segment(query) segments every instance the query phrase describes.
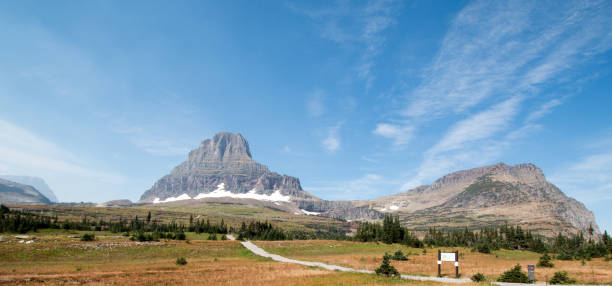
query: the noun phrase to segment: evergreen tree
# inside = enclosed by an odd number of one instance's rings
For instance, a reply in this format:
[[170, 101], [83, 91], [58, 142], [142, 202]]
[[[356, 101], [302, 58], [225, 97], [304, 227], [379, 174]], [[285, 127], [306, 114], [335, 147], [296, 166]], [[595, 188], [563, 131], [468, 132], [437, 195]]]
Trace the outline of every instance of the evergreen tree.
[[525, 273], [521, 271], [521, 267], [519, 263], [516, 266], [509, 270], [505, 272], [499, 277], [497, 281], [500, 282], [521, 283], [530, 283], [530, 281], [528, 277]]
[[542, 267], [546, 267], [550, 268], [554, 267], [554, 264], [552, 262], [552, 257], [546, 253], [539, 258], [539, 263], [538, 261], [537, 266]]
[[399, 276], [399, 272], [391, 265], [390, 264], [390, 260], [391, 256], [386, 253], [384, 254], [382, 263], [379, 268], [375, 269], [375, 273], [378, 275], [393, 276]]

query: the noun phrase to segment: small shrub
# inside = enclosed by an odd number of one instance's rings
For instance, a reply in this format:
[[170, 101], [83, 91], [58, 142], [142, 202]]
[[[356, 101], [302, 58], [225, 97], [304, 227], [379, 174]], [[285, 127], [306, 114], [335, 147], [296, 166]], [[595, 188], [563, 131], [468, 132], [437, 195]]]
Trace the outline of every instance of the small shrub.
[[180, 232], [176, 234], [175, 233], [175, 238], [178, 240], [185, 240], [186, 238], [186, 237], [185, 233], [181, 232]]
[[82, 267], [80, 266], [76, 266], [75, 270], [78, 272], [80, 272], [82, 269]]
[[179, 257], [180, 258], [177, 258], [175, 263], [177, 264], [175, 265], [185, 265], [187, 264], [187, 260], [183, 257]]
[[223, 236], [222, 234], [221, 240], [227, 240], [227, 236], [224, 234]]
[[551, 284], [575, 284], [576, 282], [576, 280], [569, 277], [567, 272], [565, 271], [561, 271], [559, 272], [555, 272], [555, 273], [552, 278], [549, 282]]
[[521, 271], [521, 267], [519, 263], [516, 266], [509, 270], [505, 272], [499, 277], [497, 281], [500, 282], [523, 283], [530, 283], [530, 281], [528, 277], [525, 273]]
[[95, 239], [95, 235], [93, 234], [83, 234], [80, 239], [82, 241], [94, 241]]
[[487, 243], [478, 243], [476, 246], [476, 250], [480, 253], [489, 254], [491, 253], [491, 249]]
[[399, 276], [399, 272], [392, 266], [390, 264], [390, 260], [391, 256], [386, 253], [384, 254], [382, 263], [379, 268], [375, 269], [375, 273], [378, 275], [391, 276]]
[[401, 261], [405, 261], [409, 259], [403, 254], [404, 253], [400, 250], [399, 250], [394, 253], [394, 254], [391, 258], [391, 259]]
[[212, 233], [210, 233], [208, 237], [208, 240], [217, 240], [217, 238], [216, 234]]
[[558, 254], [557, 257], [558, 260], [573, 260], [574, 257], [570, 254], [566, 252], [562, 252]]
[[552, 257], [546, 253], [545, 254], [541, 256], [538, 263], [537, 264], [538, 267], [546, 267], [550, 268], [554, 267], [554, 264], [552, 262]]
[[475, 274], [471, 277], [471, 279], [472, 281], [477, 282], [481, 282], [486, 280], [485, 276], [481, 273], [477, 273]]

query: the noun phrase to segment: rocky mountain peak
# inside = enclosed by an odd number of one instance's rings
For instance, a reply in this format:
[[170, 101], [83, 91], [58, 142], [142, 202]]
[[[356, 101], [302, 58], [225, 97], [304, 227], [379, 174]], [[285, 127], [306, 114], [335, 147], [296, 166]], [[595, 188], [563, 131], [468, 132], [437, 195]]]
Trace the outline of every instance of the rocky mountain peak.
[[219, 132], [211, 139], [207, 139], [200, 143], [199, 148], [190, 152], [189, 157], [190, 160], [224, 162], [238, 160], [251, 160], [252, 158], [249, 146], [247, 141], [240, 133]]
[[204, 197], [212, 192], [217, 191], [214, 195], [226, 191], [235, 194], [242, 194], [254, 191], [253, 195], [271, 195], [278, 191], [281, 195], [290, 196], [294, 199], [299, 198], [314, 198], [309, 194], [302, 190], [299, 179], [269, 171], [267, 166], [257, 163], [252, 159], [250, 149], [247, 141], [241, 134], [225, 132], [214, 134], [213, 138], [204, 140], [197, 149], [190, 151], [186, 161], [175, 167], [170, 174], [157, 181], [151, 189], [146, 191], [141, 197], [141, 201], [151, 202], [158, 198], [161, 202], [166, 199], [182, 196], [187, 198]]

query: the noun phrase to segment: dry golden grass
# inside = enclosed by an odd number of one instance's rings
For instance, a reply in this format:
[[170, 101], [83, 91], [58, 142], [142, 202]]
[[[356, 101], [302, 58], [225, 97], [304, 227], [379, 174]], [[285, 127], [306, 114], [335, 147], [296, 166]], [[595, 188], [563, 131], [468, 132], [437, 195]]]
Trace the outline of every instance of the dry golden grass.
[[[337, 272], [291, 264], [280, 263], [255, 256], [235, 241], [193, 241], [189, 243], [177, 241], [164, 241], [156, 243], [139, 243], [116, 239], [103, 239], [93, 242], [81, 242], [76, 239], [64, 239], [50, 234], [46, 236], [39, 236], [34, 243], [28, 245], [22, 244], [11, 238], [0, 243], [0, 285], [64, 285], [68, 284], [91, 285], [352, 285], [390, 285], [407, 283], [406, 281], [366, 274], [346, 273]], [[174, 261], [180, 256], [184, 256], [188, 261], [187, 265], [177, 266]], [[418, 285], [435, 285], [436, 283], [414, 282]]]
[[[256, 242], [270, 252], [280, 254], [294, 259], [312, 261], [317, 261], [360, 269], [374, 270], [382, 263], [382, 255], [386, 252], [391, 254], [400, 248], [404, 253], [413, 253], [407, 261], [392, 261], [392, 265], [404, 274], [432, 276], [437, 275], [437, 248], [428, 248], [426, 254], [422, 254], [422, 249], [409, 248], [399, 245], [389, 245], [372, 243], [344, 242], [319, 240], [321, 241], [296, 241]], [[495, 251], [491, 254], [483, 254], [464, 248], [441, 249], [447, 251], [460, 250], [460, 274], [465, 277], [469, 277], [479, 272], [495, 280], [498, 276], [518, 263], [522, 265], [525, 272], [528, 264], [537, 264], [540, 254], [524, 251], [511, 251], [505, 250]], [[612, 262], [607, 262], [600, 258], [589, 261], [583, 266], [581, 261], [554, 261], [555, 267], [551, 268], [536, 267], [536, 280], [545, 281], [553, 276], [554, 272], [561, 271], [567, 271], [570, 277], [586, 283], [612, 283]], [[442, 272], [444, 276], [454, 277], [455, 271], [453, 262], [445, 262], [442, 266]]]
[[[337, 272], [291, 264], [274, 262], [254, 255], [244, 248], [236, 241], [211, 241], [193, 240], [189, 243], [178, 241], [163, 241], [155, 243], [143, 243], [131, 242], [124, 238], [102, 238], [94, 242], [81, 242], [76, 239], [67, 239], [49, 234], [37, 238], [35, 243], [27, 245], [19, 243], [14, 238], [0, 242], [0, 285], [57, 285], [74, 284], [97, 285], [340, 285], [390, 285], [399, 284], [436, 285], [440, 283], [408, 281], [375, 276], [376, 275]], [[306, 241], [279, 241], [269, 242], [259, 241], [255, 243], [273, 253], [296, 259], [322, 262], [372, 270], [379, 266], [385, 252], [391, 253], [399, 249], [406, 253], [411, 253], [408, 261], [392, 261], [393, 265], [402, 273], [420, 275], [435, 276], [437, 272], [436, 249], [428, 249], [425, 255], [421, 249], [412, 249], [405, 246], [341, 241], [310, 240]], [[513, 251], [498, 251], [491, 255], [476, 253], [460, 248], [460, 270], [464, 277], [480, 272], [493, 279], [517, 263], [524, 265], [537, 263], [539, 255], [531, 252]], [[538, 268], [536, 277], [540, 282], [550, 278], [555, 271], [568, 271], [571, 277], [586, 282], [609, 283], [612, 279], [612, 262], [595, 259], [582, 266], [580, 261], [553, 261], [557, 265], [552, 269]], [[453, 263], [444, 263], [442, 271], [447, 276], [454, 276]], [[185, 257], [189, 264], [179, 267], [174, 263], [177, 257]]]

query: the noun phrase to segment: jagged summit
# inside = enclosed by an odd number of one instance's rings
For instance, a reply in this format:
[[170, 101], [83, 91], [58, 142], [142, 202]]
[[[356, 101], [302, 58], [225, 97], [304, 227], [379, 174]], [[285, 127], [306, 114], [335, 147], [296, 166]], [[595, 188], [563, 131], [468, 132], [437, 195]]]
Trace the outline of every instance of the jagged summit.
[[299, 179], [270, 171], [266, 166], [255, 162], [252, 158], [248, 142], [241, 134], [225, 132], [221, 132], [214, 135], [212, 139], [205, 139], [198, 148], [188, 153], [187, 160], [173, 169], [171, 173], [157, 181], [152, 188], [146, 191], [140, 199], [144, 202], [152, 202], [183, 198], [190, 198], [226, 195], [251, 193], [253, 197], [262, 198], [258, 195], [276, 196], [281, 195], [296, 198], [304, 198], [313, 199], [314, 197], [302, 189]]
[[210, 161], [227, 161], [247, 159], [252, 159], [250, 149], [247, 140], [242, 135], [238, 133], [221, 132], [214, 135], [213, 139], [206, 139], [200, 144], [199, 148], [190, 152], [189, 157], [191, 160]]

